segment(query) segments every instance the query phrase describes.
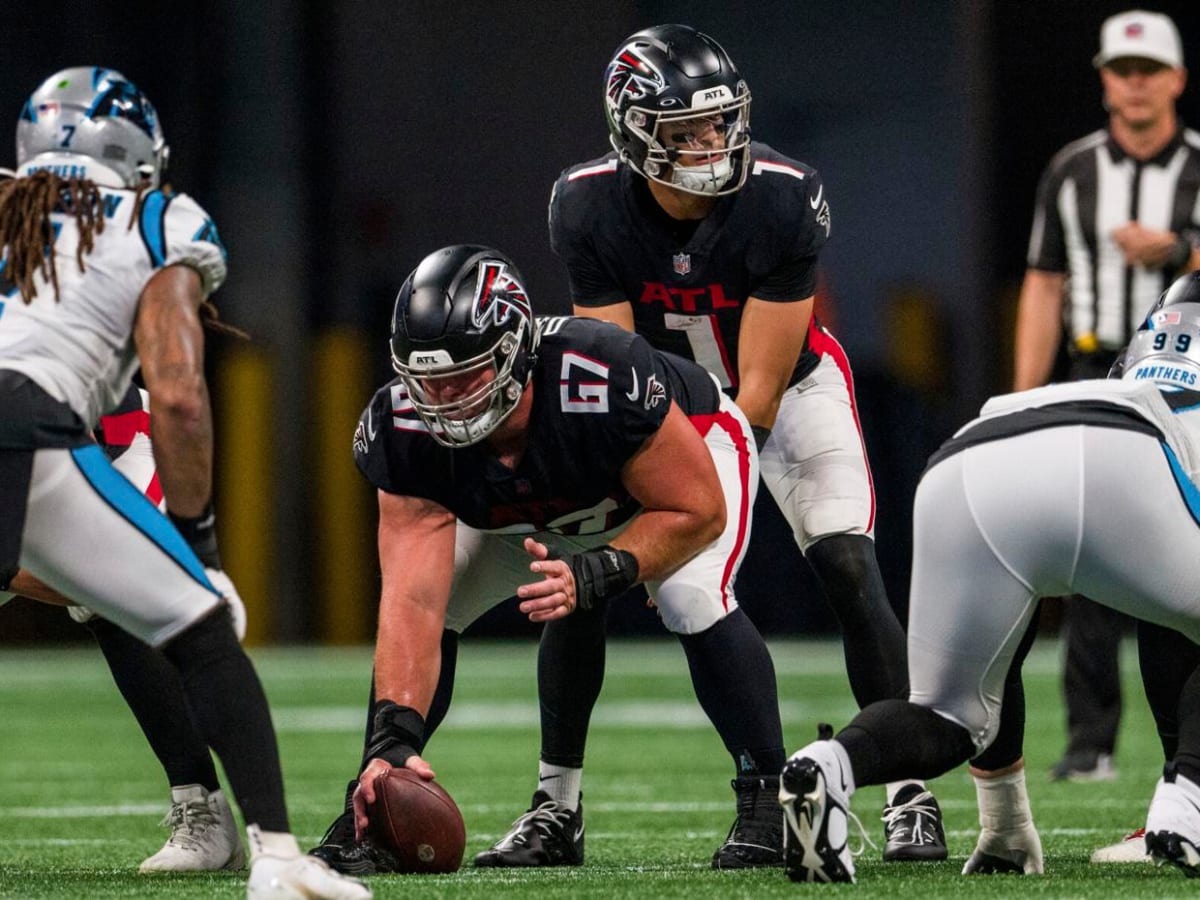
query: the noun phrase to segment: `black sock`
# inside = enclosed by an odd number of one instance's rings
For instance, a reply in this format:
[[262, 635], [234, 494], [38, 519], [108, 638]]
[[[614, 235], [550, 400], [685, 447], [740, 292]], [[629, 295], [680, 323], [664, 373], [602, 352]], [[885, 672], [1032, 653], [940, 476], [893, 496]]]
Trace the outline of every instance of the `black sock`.
[[966, 729], [946, 719], [930, 709], [900, 700], [884, 700], [864, 708], [836, 737], [850, 758], [855, 784], [860, 787], [910, 779], [929, 779], [942, 774], [967, 760], [974, 752], [974, 746]]
[[1172, 760], [1176, 770], [1194, 783], [1200, 785], [1200, 666], [1191, 673], [1185, 682], [1180, 693], [1178, 707], [1178, 719], [1180, 723], [1178, 744]]
[[1000, 720], [997, 736], [989, 746], [971, 761], [971, 765], [986, 771], [996, 771], [1013, 765], [1023, 757], [1023, 741], [1026, 716], [1025, 697], [1021, 672], [1024, 661], [1035, 639], [1041, 608], [1039, 603], [1015, 654], [1005, 681]]
[[1166, 761], [1173, 759], [1179, 747], [1181, 724], [1180, 709], [1185, 685], [1200, 662], [1200, 647], [1179, 632], [1144, 621], [1138, 621], [1136, 625], [1140, 669], [1145, 693], [1153, 715]]
[[192, 719], [178, 671], [162, 653], [104, 619], [93, 617], [86, 624], [99, 645], [117, 686], [164, 770], [171, 786], [198, 784], [210, 792], [220, 787], [217, 773], [209, 750]]
[[221, 760], [246, 824], [256, 824], [264, 831], [289, 832], [277, 743], [265, 695], [253, 666], [237, 641], [228, 609], [223, 606], [173, 639], [162, 650], [176, 667], [200, 733]]
[[740, 607], [704, 632], [690, 635], [677, 635], [685, 651], [696, 696], [733, 758], [737, 775], [778, 775], [786, 759], [782, 738], [775, 671], [764, 640]]
[[591, 712], [599, 695], [604, 679], [608, 601], [601, 601], [589, 610], [577, 610], [570, 616], [545, 624], [539, 644], [537, 673], [541, 726], [541, 760], [550, 764], [570, 768], [582, 768]]
[[908, 691], [906, 640], [904, 630], [887, 597], [875, 554], [874, 542], [863, 535], [835, 535], [823, 539], [808, 548], [805, 555], [841, 625], [848, 678], [856, 702], [862, 707], [882, 699], [906, 699]]

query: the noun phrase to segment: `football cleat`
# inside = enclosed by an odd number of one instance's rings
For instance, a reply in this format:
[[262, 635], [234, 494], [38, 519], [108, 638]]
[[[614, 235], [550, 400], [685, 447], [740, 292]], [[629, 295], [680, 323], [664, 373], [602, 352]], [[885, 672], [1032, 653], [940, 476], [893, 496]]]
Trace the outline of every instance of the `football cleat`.
[[359, 880], [340, 874], [315, 857], [308, 855], [286, 858], [263, 854], [255, 857], [251, 865], [247, 888], [247, 900], [297, 900], [303, 898], [326, 900], [369, 900], [373, 896], [371, 890]]
[[245, 860], [239, 829], [224, 793], [220, 789], [209, 792], [200, 784], [171, 787], [172, 806], [161, 824], [171, 830], [169, 838], [159, 851], [142, 862], [138, 869], [140, 873], [202, 871], [244, 868]]
[[1100, 848], [1093, 852], [1090, 858], [1090, 862], [1096, 864], [1153, 862], [1146, 848], [1145, 828], [1138, 828], [1115, 844]]
[[737, 798], [737, 816], [725, 840], [712, 856], [712, 867], [718, 869], [735, 869], [782, 866], [783, 819], [779, 805], [779, 776], [735, 778], [731, 783]]
[[490, 848], [476, 855], [474, 865], [478, 867], [538, 867], [583, 865], [584, 857], [584, 825], [582, 815], [582, 803], [575, 812], [555, 802], [548, 794], [539, 790], [534, 793], [530, 809], [515, 820], [508, 833]]
[[353, 811], [345, 811], [330, 825], [318, 846], [309, 851], [309, 855], [320, 860], [334, 871], [349, 875], [358, 876], [393, 873], [400, 870], [399, 862], [391, 852], [374, 844], [369, 838], [356, 842]]
[[1200, 877], [1200, 786], [1169, 767], [1159, 781], [1148, 812], [1145, 836], [1146, 849], [1157, 864], [1170, 863], [1180, 868], [1189, 877]]
[[982, 828], [975, 848], [962, 870], [963, 875], [980, 874], [1042, 874], [1044, 870], [1042, 847], [1039, 835], [1031, 820], [1025, 824], [1005, 831], [996, 831], [986, 827]]
[[941, 861], [947, 859], [948, 855], [940, 808], [932, 794], [922, 786], [914, 783], [906, 785], [898, 791], [892, 804], [885, 806], [882, 818], [884, 824], [886, 841], [883, 853], [883, 861]]
[[1049, 776], [1051, 781], [1089, 782], [1098, 781], [1111, 781], [1117, 779], [1117, 772], [1111, 754], [1093, 750], [1068, 752], [1050, 769]]
[[851, 814], [849, 810], [849, 788], [840, 763], [827, 741], [818, 741], [795, 753], [785, 765], [780, 778], [779, 800], [784, 812], [784, 866], [788, 878], [797, 882], [855, 882], [855, 868], [848, 842]]

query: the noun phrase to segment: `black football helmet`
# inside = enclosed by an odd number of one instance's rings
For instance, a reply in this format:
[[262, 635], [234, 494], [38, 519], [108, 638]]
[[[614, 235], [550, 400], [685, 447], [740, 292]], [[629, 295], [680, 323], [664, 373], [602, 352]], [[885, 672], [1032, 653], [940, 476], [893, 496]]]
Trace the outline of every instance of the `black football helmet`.
[[[466, 447], [485, 439], [514, 410], [531, 376], [536, 347], [536, 327], [523, 279], [512, 260], [501, 251], [478, 245], [452, 245], [429, 254], [410, 274], [397, 295], [391, 327], [391, 351], [393, 366], [407, 387], [415, 410], [441, 445], [452, 447]], [[450, 379], [474, 386], [470, 393], [449, 398], [438, 387]], [[483, 381], [482, 373], [491, 372], [494, 377]]]
[[1130, 379], [1149, 379], [1161, 383], [1200, 391], [1200, 270], [1180, 276], [1159, 298], [1119, 359], [1109, 376]]
[[[750, 91], [726, 52], [712, 38], [685, 25], [670, 24], [648, 28], [627, 38], [616, 52], [605, 73], [605, 107], [611, 142], [621, 158], [650, 180], [690, 193], [713, 196], [735, 192], [743, 185], [748, 172]], [[675, 165], [682, 156], [711, 156], [711, 149], [679, 149], [660, 142], [665, 127], [696, 119], [709, 119], [714, 126], [723, 129], [726, 150], [713, 161], [694, 166]]]

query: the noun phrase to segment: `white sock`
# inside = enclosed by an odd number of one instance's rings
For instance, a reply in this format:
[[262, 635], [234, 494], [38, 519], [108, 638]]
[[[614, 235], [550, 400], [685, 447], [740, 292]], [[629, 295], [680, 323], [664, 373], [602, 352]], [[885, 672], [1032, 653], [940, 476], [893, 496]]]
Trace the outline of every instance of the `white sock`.
[[975, 783], [980, 824], [982, 828], [997, 832], [1004, 832], [1023, 828], [1032, 824], [1032, 815], [1027, 790], [1024, 767], [1002, 776], [990, 778], [972, 777]]
[[581, 790], [582, 768], [571, 768], [553, 765], [540, 761], [538, 788], [558, 804], [574, 811], [578, 809]]
[[922, 780], [910, 779], [907, 780], [886, 783], [886, 802], [888, 806], [894, 805], [896, 795], [904, 788], [910, 785], [917, 785], [922, 791], [926, 790], [925, 784]]
[[256, 825], [248, 825], [247, 834], [251, 861], [262, 855], [286, 859], [297, 858], [301, 856], [301, 851], [294, 835], [286, 832], [271, 832], [263, 831]]

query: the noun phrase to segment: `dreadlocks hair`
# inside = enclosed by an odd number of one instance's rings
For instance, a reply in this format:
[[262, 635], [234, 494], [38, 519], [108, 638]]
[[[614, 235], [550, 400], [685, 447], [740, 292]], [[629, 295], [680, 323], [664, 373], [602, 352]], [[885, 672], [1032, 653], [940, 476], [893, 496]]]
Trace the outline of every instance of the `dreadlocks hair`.
[[0, 246], [6, 250], [5, 280], [17, 286], [25, 303], [29, 304], [37, 294], [34, 279], [39, 272], [52, 284], [57, 301], [59, 292], [55, 252], [50, 252], [56, 238], [50, 216], [55, 211], [74, 215], [80, 235], [75, 259], [82, 273], [85, 269], [84, 257], [94, 248], [95, 236], [103, 231], [105, 224], [103, 195], [93, 181], [77, 178], [63, 179], [45, 170], [27, 176], [0, 181]]
[[[53, 286], [56, 302], [59, 298], [56, 255], [52, 250], [56, 236], [50, 216], [54, 211], [75, 216], [79, 235], [75, 259], [81, 273], [86, 269], [84, 258], [94, 249], [95, 239], [105, 229], [105, 206], [102, 190], [92, 180], [76, 178], [63, 179], [48, 171], [42, 170], [23, 177], [11, 177], [0, 180], [0, 248], [7, 254], [2, 278], [19, 289], [24, 302], [28, 304], [37, 296], [35, 277], [39, 272]], [[249, 340], [247, 333], [220, 320], [216, 304], [205, 298], [199, 310], [202, 325], [211, 331]], [[139, 187], [129, 224], [131, 230], [138, 220], [150, 184], [147, 180]]]

